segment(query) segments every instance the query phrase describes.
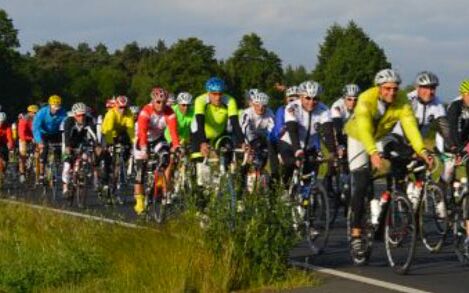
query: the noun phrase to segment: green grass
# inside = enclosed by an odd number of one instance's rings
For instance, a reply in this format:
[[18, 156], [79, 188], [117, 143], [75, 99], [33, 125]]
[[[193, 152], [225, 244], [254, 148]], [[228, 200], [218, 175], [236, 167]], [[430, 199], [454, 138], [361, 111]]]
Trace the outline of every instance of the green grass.
[[[202, 232], [190, 217], [183, 218], [169, 224], [157, 231], [141, 229], [133, 229], [71, 217], [9, 204], [0, 203], [0, 292], [139, 292], [222, 292], [229, 291], [233, 276], [232, 260], [228, 252], [216, 256], [207, 249]], [[241, 289], [248, 290], [261, 291], [265, 289], [274, 290], [304, 286], [316, 286], [319, 281], [314, 275], [290, 268], [283, 277], [268, 284], [250, 283], [250, 287]]]

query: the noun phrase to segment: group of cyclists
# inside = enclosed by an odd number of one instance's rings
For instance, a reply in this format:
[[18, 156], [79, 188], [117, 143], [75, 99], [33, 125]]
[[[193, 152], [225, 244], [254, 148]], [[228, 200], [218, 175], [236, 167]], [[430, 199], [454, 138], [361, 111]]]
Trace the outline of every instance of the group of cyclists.
[[[145, 208], [145, 186], [149, 155], [167, 147], [177, 156], [189, 155], [194, 164], [201, 163], [227, 136], [232, 147], [250, 152], [257, 148], [266, 150], [269, 172], [273, 183], [282, 183], [287, 186], [299, 160], [304, 161], [305, 173], [319, 168], [315, 160], [310, 160], [326, 149], [330, 161], [340, 157], [347, 158], [351, 181], [350, 211], [355, 215], [351, 224], [351, 249], [357, 254], [364, 253], [362, 218], [366, 208], [364, 199], [372, 179], [372, 168], [381, 169], [383, 164], [383, 154], [389, 152], [416, 154], [430, 168], [435, 162], [432, 152], [425, 148], [424, 139], [429, 137], [433, 126], [437, 131], [436, 145], [439, 152], [454, 154], [456, 163], [446, 163], [439, 182], [450, 190], [455, 176], [455, 166], [469, 150], [469, 80], [462, 81], [459, 89], [460, 95], [446, 107], [436, 94], [439, 81], [434, 73], [428, 71], [418, 72], [415, 82], [415, 90], [406, 95], [399, 94], [401, 79], [396, 70], [384, 69], [376, 74], [373, 87], [362, 92], [357, 84], [344, 85], [342, 96], [329, 107], [320, 101], [324, 90], [318, 82], [308, 81], [286, 88], [283, 105], [275, 112], [269, 108], [269, 95], [257, 89], [251, 89], [246, 92], [247, 109], [240, 110], [235, 98], [227, 93], [224, 81], [217, 77], [210, 78], [205, 85], [206, 92], [194, 98], [189, 92], [180, 92], [176, 98], [162, 87], [154, 87], [149, 94], [149, 103], [142, 107], [132, 106], [127, 96], [120, 96], [107, 100], [105, 116], [97, 115], [83, 103], [75, 103], [68, 113], [62, 106], [61, 96], [52, 95], [45, 106], [30, 105], [17, 121], [18, 128], [8, 125], [6, 113], [0, 111], [0, 172], [4, 172], [11, 151], [18, 145], [20, 182], [25, 182], [25, 163], [28, 152], [35, 152], [38, 159], [37, 182], [43, 184], [50, 144], [62, 144], [63, 154], [62, 180], [64, 197], [69, 196], [70, 171], [73, 167], [77, 148], [91, 143], [95, 154], [94, 166], [104, 166], [104, 172], [94, 180], [106, 185], [112, 178], [116, 144], [122, 145], [125, 159], [135, 161], [134, 209], [137, 214], [143, 213]], [[403, 184], [406, 170], [400, 163], [391, 161], [396, 187], [405, 191]], [[164, 173], [170, 190], [175, 160], [171, 157], [165, 165]], [[464, 244], [469, 247], [469, 211], [464, 211], [467, 236]], [[327, 188], [330, 184], [327, 179], [334, 171], [330, 165], [325, 179]]]

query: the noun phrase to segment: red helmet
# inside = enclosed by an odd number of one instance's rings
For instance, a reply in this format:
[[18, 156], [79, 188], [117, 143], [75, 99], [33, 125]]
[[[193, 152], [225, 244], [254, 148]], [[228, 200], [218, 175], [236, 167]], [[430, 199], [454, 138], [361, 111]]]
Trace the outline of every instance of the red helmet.
[[152, 89], [151, 93], [151, 97], [152, 101], [159, 100], [167, 100], [169, 96], [169, 93], [164, 89], [160, 87], [156, 87]]
[[128, 98], [125, 96], [120, 96], [116, 97], [115, 101], [115, 105], [116, 105], [121, 108], [124, 108], [128, 106]]
[[106, 108], [113, 108], [115, 104], [115, 100], [113, 99], [109, 99], [107, 100], [106, 101]]

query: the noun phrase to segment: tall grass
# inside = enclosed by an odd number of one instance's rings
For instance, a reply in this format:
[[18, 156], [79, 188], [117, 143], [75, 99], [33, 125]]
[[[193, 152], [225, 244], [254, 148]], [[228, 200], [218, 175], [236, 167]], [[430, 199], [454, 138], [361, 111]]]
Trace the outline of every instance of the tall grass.
[[[215, 292], [225, 292], [234, 289], [249, 289], [266, 287], [283, 288], [315, 284], [316, 279], [309, 274], [284, 268], [282, 275], [274, 272], [275, 278], [265, 278], [268, 268], [260, 261], [258, 266], [248, 267], [260, 260], [247, 260], [258, 253], [252, 248], [246, 250], [247, 254], [243, 255], [240, 250], [239, 241], [227, 236], [228, 244], [221, 249], [214, 249], [213, 242], [208, 240], [210, 232], [199, 229], [199, 220], [192, 212], [162, 227], [158, 231], [146, 229], [133, 229], [66, 216], [0, 203], [0, 291], [13, 292], [41, 291], [46, 292]], [[249, 229], [246, 238], [239, 236], [247, 242], [257, 237], [250, 232], [253, 228]], [[256, 248], [260, 251], [267, 251], [262, 248]], [[282, 251], [280, 260], [285, 257]]]

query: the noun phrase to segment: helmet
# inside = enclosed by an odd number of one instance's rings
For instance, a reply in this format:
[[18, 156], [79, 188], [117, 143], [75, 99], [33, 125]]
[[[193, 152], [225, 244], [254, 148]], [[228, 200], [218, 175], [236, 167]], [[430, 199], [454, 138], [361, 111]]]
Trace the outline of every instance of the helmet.
[[62, 102], [62, 100], [60, 96], [56, 95], [53, 95], [49, 97], [48, 101], [49, 105], [54, 106], [60, 106]]
[[7, 118], [6, 113], [4, 112], [0, 112], [0, 122], [5, 122]]
[[176, 98], [174, 94], [170, 92], [168, 94], [168, 102], [172, 104], [176, 101]]
[[74, 115], [78, 115], [82, 114], [82, 115], [86, 113], [87, 112], [87, 108], [85, 104], [80, 102], [73, 105], [71, 110], [73, 114]]
[[128, 106], [128, 98], [125, 96], [119, 96], [115, 98], [115, 104], [113, 105], [116, 105], [121, 108], [124, 108]]
[[399, 74], [395, 70], [391, 69], [383, 69], [376, 74], [374, 82], [375, 82], [375, 85], [380, 85], [384, 83], [390, 82], [399, 84], [401, 83], [401, 79]]
[[288, 88], [287, 87], [285, 94], [286, 97], [295, 96], [299, 95], [299, 90], [298, 86], [292, 86]]
[[113, 108], [115, 105], [115, 99], [113, 98], [111, 99], [107, 99], [106, 102], [106, 108]]
[[459, 92], [462, 94], [464, 94], [469, 93], [469, 79], [466, 79], [462, 81], [459, 88]]
[[263, 105], [267, 105], [269, 101], [270, 97], [265, 93], [261, 92], [257, 92], [251, 99], [251, 100], [253, 103]]
[[208, 79], [205, 85], [205, 89], [209, 92], [224, 92], [225, 88], [225, 84], [223, 80], [217, 77], [213, 77], [209, 79]]
[[318, 82], [314, 81], [305, 81], [299, 85], [299, 93], [310, 97], [315, 97], [321, 94], [323, 90], [321, 86]]
[[135, 115], [139, 113], [140, 109], [138, 106], [134, 105], [135, 106], [130, 106], [130, 108], [129, 108], [133, 115]]
[[178, 94], [177, 99], [177, 103], [180, 104], [192, 104], [192, 98], [193, 98], [191, 94], [187, 92], [182, 92]]
[[30, 112], [37, 113], [39, 109], [37, 105], [33, 104], [34, 105], [30, 105], [27, 107], [27, 111]]
[[259, 90], [255, 88], [253, 88], [246, 91], [245, 95], [246, 99], [252, 100], [255, 96], [256, 95], [259, 93]]
[[437, 76], [433, 73], [429, 71], [423, 71], [419, 73], [418, 73], [416, 77], [415, 85], [420, 86], [438, 86], [439, 84], [439, 80]]
[[151, 93], [151, 97], [152, 101], [159, 100], [168, 100], [169, 96], [169, 93], [164, 89], [160, 87], [156, 87], [152, 89]]
[[342, 90], [343, 96], [346, 97], [358, 97], [359, 93], [360, 93], [360, 89], [358, 85], [354, 84], [347, 84]]

